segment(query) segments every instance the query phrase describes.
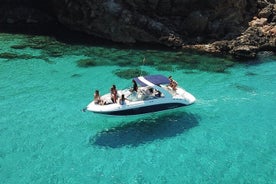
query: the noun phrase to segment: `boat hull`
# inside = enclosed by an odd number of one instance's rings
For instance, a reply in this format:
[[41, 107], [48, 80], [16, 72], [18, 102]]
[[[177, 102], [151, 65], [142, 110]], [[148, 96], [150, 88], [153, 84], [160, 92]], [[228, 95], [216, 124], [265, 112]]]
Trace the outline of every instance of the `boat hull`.
[[143, 114], [160, 111], [176, 108], [184, 106], [186, 106], [185, 104], [175, 103], [168, 103], [166, 104], [157, 104], [148, 106], [144, 106], [133, 108], [127, 108], [115, 111], [94, 111], [92, 112], [97, 113], [109, 115], [116, 115], [120, 116], [133, 115]]

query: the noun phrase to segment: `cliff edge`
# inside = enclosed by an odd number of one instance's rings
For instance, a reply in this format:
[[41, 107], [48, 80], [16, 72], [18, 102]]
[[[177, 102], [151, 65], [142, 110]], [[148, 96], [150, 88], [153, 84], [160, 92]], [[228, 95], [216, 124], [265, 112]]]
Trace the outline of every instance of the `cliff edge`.
[[229, 54], [237, 58], [255, 58], [258, 51], [275, 51], [276, 39], [276, 4], [275, 0], [223, 0], [219, 1], [211, 0], [132, 0], [125, 1], [121, 0], [53, 0], [46, 1], [22, 0], [0, 0], [0, 20], [1, 26], [16, 25], [16, 24], [25, 25], [29, 24], [36, 25], [44, 25], [56, 23], [64, 25], [69, 29], [121, 43], [134, 43], [138, 42], [151, 43], [155, 43], [174, 48], [193, 49], [205, 52], [217, 54]]

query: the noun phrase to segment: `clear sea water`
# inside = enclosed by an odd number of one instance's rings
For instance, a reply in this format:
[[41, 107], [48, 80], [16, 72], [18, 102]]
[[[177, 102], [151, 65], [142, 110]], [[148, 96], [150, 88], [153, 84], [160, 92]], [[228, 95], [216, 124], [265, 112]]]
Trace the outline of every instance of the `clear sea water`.
[[[0, 178], [2, 184], [73, 183], [110, 183], [142, 184], [149, 183], [194, 183], [227, 184], [237, 183], [276, 184], [276, 115], [275, 111], [276, 101], [276, 57], [266, 53], [261, 55], [256, 60], [239, 64], [230, 60], [192, 53], [176, 52], [154, 49], [121, 48], [117, 46], [66, 44], [45, 36], [15, 35], [0, 33]], [[140, 73], [172, 75], [177, 82], [198, 99], [192, 106], [156, 113], [137, 116], [117, 117], [96, 115], [90, 112], [81, 111], [91, 100], [95, 89], [99, 89], [102, 94], [107, 93], [112, 84], [116, 84], [118, 89], [131, 86], [131, 77]], [[145, 56], [146, 61], [142, 62]]]

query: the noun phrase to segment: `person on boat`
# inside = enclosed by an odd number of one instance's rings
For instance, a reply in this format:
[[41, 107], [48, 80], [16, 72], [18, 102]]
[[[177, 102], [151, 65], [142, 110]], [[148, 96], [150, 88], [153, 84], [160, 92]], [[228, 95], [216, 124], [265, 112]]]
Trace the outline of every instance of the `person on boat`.
[[121, 105], [125, 105], [125, 101], [126, 99], [124, 95], [125, 94], [122, 94], [120, 99], [119, 100], [119, 104]]
[[100, 96], [99, 91], [100, 90], [95, 90], [94, 97], [94, 103], [97, 104], [102, 105], [103, 103], [103, 101]]
[[178, 84], [172, 77], [173, 76], [170, 76], [168, 77], [170, 81], [169, 86], [174, 90], [176, 90], [176, 88]]
[[135, 80], [134, 79], [132, 80], [133, 84], [132, 92], [135, 92], [133, 91], [137, 92], [138, 90], [138, 86]]
[[158, 90], [157, 89], [155, 96], [157, 97], [161, 97], [161, 92]]
[[154, 91], [154, 89], [152, 88], [150, 88], [148, 89], [149, 95], [152, 95]]
[[144, 93], [145, 96], [146, 94], [146, 97], [152, 96], [154, 92], [153, 88], [149, 87], [151, 88], [147, 88]]
[[117, 101], [117, 90], [115, 85], [112, 85], [111, 90], [110, 88], [111, 95], [111, 99], [113, 103], [116, 103]]

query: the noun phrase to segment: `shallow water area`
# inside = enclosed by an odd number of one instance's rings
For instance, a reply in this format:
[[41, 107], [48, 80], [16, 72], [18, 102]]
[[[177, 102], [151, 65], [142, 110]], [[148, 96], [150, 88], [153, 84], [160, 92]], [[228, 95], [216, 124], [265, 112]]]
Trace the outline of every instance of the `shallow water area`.
[[[276, 116], [275, 112], [276, 98], [276, 58], [272, 55], [266, 55], [246, 64], [235, 64], [230, 60], [195, 54], [144, 49], [122, 49], [115, 47], [72, 45], [61, 43], [52, 38], [20, 35], [0, 34], [1, 43], [0, 56], [0, 177], [1, 183], [211, 183], [275, 183], [276, 179], [276, 132]], [[187, 107], [138, 116], [126, 116], [120, 117], [104, 116], [81, 111], [92, 99], [94, 90], [99, 89], [101, 94], [108, 93], [112, 83], [119, 89], [131, 86], [131, 77], [136, 73], [172, 75], [178, 83], [197, 98], [196, 103]], [[121, 70], [120, 76], [115, 74]], [[220, 68], [220, 61], [224, 67]]]

